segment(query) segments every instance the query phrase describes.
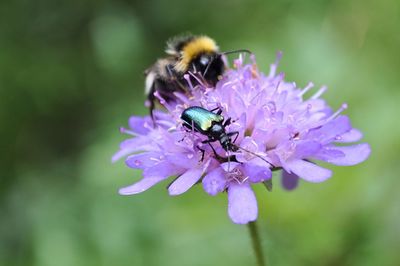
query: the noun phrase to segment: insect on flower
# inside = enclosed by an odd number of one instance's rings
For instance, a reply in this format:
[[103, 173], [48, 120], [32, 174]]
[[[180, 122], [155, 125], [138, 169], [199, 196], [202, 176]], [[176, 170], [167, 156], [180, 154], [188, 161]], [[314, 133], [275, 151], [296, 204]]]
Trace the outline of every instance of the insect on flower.
[[183, 35], [174, 37], [168, 41], [166, 50], [167, 56], [159, 59], [149, 68], [145, 72], [146, 77], [145, 84], [145, 89], [151, 116], [154, 111], [156, 98], [154, 94], [156, 92], [167, 102], [175, 100], [175, 92], [185, 93], [188, 89], [187, 82], [184, 78], [185, 74], [190, 73], [190, 79], [193, 84], [203, 83], [213, 87], [220, 79], [225, 70], [225, 67], [222, 56], [231, 53], [244, 52], [251, 53], [247, 50], [238, 50], [226, 52], [220, 52], [216, 42], [208, 36]]
[[[181, 118], [184, 122], [183, 124], [187, 129], [193, 130], [202, 134], [208, 137], [208, 139], [201, 142], [209, 144], [216, 158], [220, 160], [225, 160], [219, 155], [218, 155], [211, 143], [218, 141], [224, 150], [228, 152], [230, 151], [235, 152], [240, 149], [252, 154], [260, 158], [266, 162], [269, 163], [269, 162], [260, 156], [248, 150], [234, 144], [237, 139], [239, 135], [239, 131], [235, 131], [227, 133], [225, 128], [232, 123], [230, 116], [226, 121], [222, 115], [222, 110], [218, 107], [210, 111], [201, 107], [197, 106], [193, 106], [186, 109], [182, 112]], [[205, 151], [199, 148], [202, 152], [202, 160], [204, 157], [204, 153]], [[230, 160], [230, 156], [228, 156], [228, 160]], [[214, 113], [215, 110], [218, 113]], [[232, 141], [232, 136], [234, 138]]]
[[[187, 79], [187, 90], [183, 93], [174, 91], [175, 101], [169, 101], [159, 92], [157, 96], [165, 111], [154, 111], [154, 116], [130, 117], [129, 128], [121, 130], [131, 137], [122, 142], [119, 150], [113, 157], [113, 161], [126, 156], [126, 164], [131, 168], [143, 170], [143, 178], [133, 184], [119, 189], [121, 195], [130, 195], [140, 193], [169, 178], [174, 178], [168, 189], [170, 195], [179, 195], [186, 192], [193, 186], [201, 182], [205, 191], [210, 195], [227, 192], [228, 214], [234, 223], [244, 224], [257, 219], [258, 210], [256, 197], [251, 185], [272, 181], [272, 170], [281, 170], [283, 188], [292, 189], [296, 187], [299, 179], [314, 183], [324, 182], [332, 176], [333, 171], [318, 163], [325, 162], [335, 165], [344, 166], [356, 165], [366, 160], [370, 153], [369, 143], [356, 143], [362, 139], [362, 133], [351, 125], [350, 119], [342, 113], [348, 107], [344, 105], [336, 112], [321, 97], [327, 88], [322, 87], [309, 97], [304, 97], [313, 87], [312, 83], [303, 88], [298, 88], [294, 82], [285, 81], [283, 73], [276, 73], [279, 58], [272, 66], [268, 75], [259, 71], [254, 56], [251, 63], [245, 64], [241, 55], [234, 63], [234, 68], [224, 70], [223, 77], [211, 88], [199, 79], [196, 84]], [[221, 156], [223, 150], [228, 156]]]

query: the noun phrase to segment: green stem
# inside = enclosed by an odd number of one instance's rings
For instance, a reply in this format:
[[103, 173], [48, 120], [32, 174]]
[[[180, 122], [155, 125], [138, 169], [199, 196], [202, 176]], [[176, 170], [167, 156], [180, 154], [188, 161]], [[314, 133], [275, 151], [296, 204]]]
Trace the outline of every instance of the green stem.
[[252, 244], [257, 261], [257, 265], [260, 266], [266, 266], [263, 254], [263, 252], [260, 239], [258, 232], [256, 221], [248, 223], [248, 226], [250, 234], [252, 240]]

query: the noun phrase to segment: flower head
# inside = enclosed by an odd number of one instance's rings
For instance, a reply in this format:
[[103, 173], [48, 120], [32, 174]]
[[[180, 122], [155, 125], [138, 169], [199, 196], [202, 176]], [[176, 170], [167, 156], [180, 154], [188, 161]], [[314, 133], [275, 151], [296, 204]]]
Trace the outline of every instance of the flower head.
[[[309, 182], [322, 182], [331, 177], [332, 171], [316, 164], [319, 160], [338, 165], [354, 165], [366, 160], [370, 152], [370, 146], [365, 143], [346, 146], [341, 144], [360, 141], [362, 133], [351, 126], [349, 118], [341, 113], [348, 107], [344, 103], [337, 111], [333, 111], [321, 97], [326, 88], [320, 88], [310, 97], [304, 98], [305, 93], [313, 88], [312, 82], [302, 89], [295, 84], [284, 81], [284, 75], [276, 73], [278, 61], [271, 65], [270, 73], [266, 76], [258, 70], [254, 56], [250, 64], [244, 64], [242, 57], [234, 61], [234, 68], [227, 71], [215, 87], [211, 88], [199, 80], [200, 85], [193, 86], [188, 75], [186, 78], [190, 88], [190, 95], [176, 93], [176, 102], [168, 102], [156, 95], [167, 112], [157, 111], [154, 115], [154, 124], [150, 117], [130, 117], [129, 128], [120, 130], [133, 137], [121, 143], [120, 151], [114, 155], [113, 160], [127, 156], [126, 163], [129, 167], [143, 170], [143, 178], [138, 182], [119, 191], [123, 196], [142, 192], [159, 182], [171, 177], [176, 177], [168, 188], [169, 195], [179, 195], [201, 181], [204, 189], [208, 194], [213, 195], [226, 191], [228, 195], [228, 213], [233, 222], [242, 224], [256, 220], [258, 211], [256, 199], [251, 185], [257, 183], [270, 184], [273, 170], [282, 170], [282, 184], [286, 189], [296, 188], [299, 178]], [[230, 148], [225, 147], [217, 140], [210, 142], [210, 135], [185, 127], [181, 118], [182, 113], [191, 106], [198, 106], [211, 111], [219, 110], [224, 118], [223, 128], [232, 144]]]

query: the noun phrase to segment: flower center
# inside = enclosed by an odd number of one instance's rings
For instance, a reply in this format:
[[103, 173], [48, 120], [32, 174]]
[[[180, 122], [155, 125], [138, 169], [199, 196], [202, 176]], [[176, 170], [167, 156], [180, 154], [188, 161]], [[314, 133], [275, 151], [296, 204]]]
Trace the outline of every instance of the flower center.
[[249, 177], [247, 176], [245, 177], [243, 172], [238, 168], [237, 167], [232, 170], [228, 172], [226, 172], [227, 177], [227, 181], [230, 182], [237, 182], [239, 184], [243, 184]]

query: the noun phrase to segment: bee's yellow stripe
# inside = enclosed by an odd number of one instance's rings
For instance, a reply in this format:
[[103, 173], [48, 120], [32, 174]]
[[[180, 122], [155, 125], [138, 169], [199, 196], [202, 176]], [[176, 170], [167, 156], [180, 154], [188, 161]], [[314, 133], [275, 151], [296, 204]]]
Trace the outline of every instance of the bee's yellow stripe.
[[181, 72], [182, 73], [187, 71], [189, 67], [190, 62], [197, 56], [201, 53], [214, 53], [218, 51], [218, 47], [213, 39], [210, 38], [206, 36], [203, 36], [196, 38], [189, 42], [184, 46], [182, 50], [182, 54], [180, 59], [174, 67], [177, 72]]

